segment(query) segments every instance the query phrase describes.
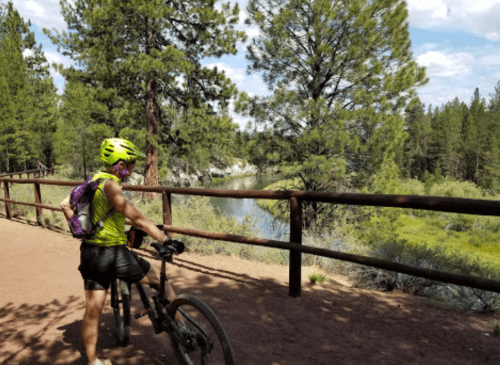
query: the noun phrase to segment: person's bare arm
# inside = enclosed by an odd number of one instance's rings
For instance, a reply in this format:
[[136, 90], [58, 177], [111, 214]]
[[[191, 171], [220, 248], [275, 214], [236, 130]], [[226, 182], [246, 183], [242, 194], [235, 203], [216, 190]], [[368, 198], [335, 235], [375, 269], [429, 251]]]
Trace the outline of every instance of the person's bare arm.
[[123, 192], [116, 181], [109, 179], [104, 185], [104, 192], [111, 206], [117, 211], [122, 214], [135, 226], [139, 228], [159, 242], [163, 242], [168, 238], [164, 231], [158, 229], [154, 223], [135, 208], [126, 198]]
[[74, 212], [70, 204], [70, 197], [69, 195], [60, 203], [60, 207], [67, 220], [69, 220], [74, 214]]

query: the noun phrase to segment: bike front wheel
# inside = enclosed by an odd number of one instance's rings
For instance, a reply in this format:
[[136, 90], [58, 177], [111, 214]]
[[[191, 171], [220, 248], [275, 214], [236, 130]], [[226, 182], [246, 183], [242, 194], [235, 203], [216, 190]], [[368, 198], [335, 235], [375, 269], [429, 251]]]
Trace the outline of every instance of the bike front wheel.
[[174, 319], [177, 312], [181, 314], [188, 329], [187, 339], [181, 343], [178, 343], [175, 337], [170, 333], [170, 337], [175, 354], [181, 364], [188, 365], [202, 364], [204, 365], [217, 364], [234, 365], [234, 355], [228, 337], [225, 332], [221, 323], [212, 310], [200, 299], [191, 295], [185, 295], [184, 294], [176, 297], [168, 307], [168, 314]]
[[111, 290], [112, 299], [111, 302], [113, 309], [115, 321], [115, 328], [119, 343], [122, 345], [127, 345], [130, 339], [131, 316], [130, 303], [130, 290], [131, 288], [129, 284], [123, 281], [117, 279], [112, 281]]

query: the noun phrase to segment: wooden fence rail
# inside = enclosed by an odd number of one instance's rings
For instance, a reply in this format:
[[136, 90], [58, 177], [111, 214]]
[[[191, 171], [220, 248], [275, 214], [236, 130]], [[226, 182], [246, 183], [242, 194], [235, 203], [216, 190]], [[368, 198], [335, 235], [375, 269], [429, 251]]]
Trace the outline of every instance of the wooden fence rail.
[[54, 174], [54, 168], [50, 168], [46, 169], [35, 169], [16, 172], [12, 173], [8, 173], [0, 174], [0, 178], [13, 177], [14, 175], [18, 175], [21, 179], [23, 174], [26, 174], [28, 179], [30, 178], [30, 174], [32, 174], [36, 179], [36, 177], [40, 178], [46, 176], [50, 174]]
[[[302, 201], [312, 201], [339, 204], [390, 207], [495, 216], [500, 216], [500, 201], [454, 198], [392, 195], [356, 194], [334, 193], [320, 193], [301, 191], [257, 191], [223, 190], [192, 188], [151, 187], [123, 185], [123, 190], [160, 193], [162, 197], [164, 230], [170, 235], [174, 233], [190, 236], [290, 250], [289, 271], [289, 296], [296, 297], [301, 295], [301, 254], [306, 253], [351, 262], [438, 281], [500, 293], [500, 281], [421, 268], [379, 259], [302, 245]], [[290, 201], [290, 242], [278, 241], [210, 232], [172, 226], [171, 194], [210, 196], [243, 199], [270, 199]], [[39, 185], [52, 185], [74, 187], [82, 182], [75, 182], [35, 179], [12, 179], [0, 178], [0, 183], [4, 183], [5, 197], [0, 199], [6, 206], [6, 217], [11, 220], [10, 203], [37, 207], [37, 224], [41, 225], [41, 209], [61, 211], [60, 207], [53, 207], [43, 204]], [[36, 203], [21, 202], [10, 199], [8, 183], [34, 184]]]

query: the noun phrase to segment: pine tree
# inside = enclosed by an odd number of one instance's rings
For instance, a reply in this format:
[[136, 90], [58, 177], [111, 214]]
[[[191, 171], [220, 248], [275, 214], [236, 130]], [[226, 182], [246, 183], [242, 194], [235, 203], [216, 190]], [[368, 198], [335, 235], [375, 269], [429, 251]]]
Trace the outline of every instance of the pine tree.
[[81, 83], [75, 81], [71, 81], [67, 83], [61, 102], [59, 113], [60, 117], [57, 130], [55, 137], [56, 154], [58, 163], [69, 163], [77, 173], [83, 171], [83, 177], [87, 179], [89, 172], [94, 171], [101, 164], [98, 155], [94, 152], [99, 149], [102, 139], [113, 136], [113, 132], [111, 128], [104, 124], [92, 124], [92, 115], [100, 113], [101, 104], [94, 101], [88, 87], [86, 87]]
[[406, 114], [405, 119], [407, 127], [408, 138], [405, 143], [405, 160], [407, 177], [413, 178], [422, 179], [426, 171], [428, 171], [430, 161], [429, 150], [431, 142], [431, 136], [433, 132], [431, 127], [430, 118], [425, 111], [425, 105], [421, 103], [419, 99], [415, 99], [415, 101], [405, 109]]
[[433, 157], [434, 167], [439, 166], [445, 176], [452, 176], [458, 178], [461, 174], [461, 152], [463, 144], [462, 139], [462, 106], [457, 97], [453, 101], [449, 102], [443, 106], [442, 110], [436, 109], [434, 113], [431, 122], [433, 133], [431, 152]]
[[479, 89], [477, 87], [471, 101], [469, 112], [464, 120], [465, 138], [465, 152], [466, 150], [468, 173], [466, 178], [477, 184], [480, 171], [483, 170], [485, 157], [489, 145], [488, 141], [492, 131], [490, 129], [490, 119], [487, 115], [486, 110], [486, 105], [485, 100], [480, 97]]
[[[190, 111], [206, 108], [214, 113], [220, 107], [224, 107], [236, 92], [234, 85], [221, 72], [203, 67], [200, 61], [206, 57], [219, 57], [225, 54], [236, 53], [236, 43], [244, 38], [244, 33], [233, 30], [239, 10], [237, 6], [222, 5], [222, 10], [216, 10], [214, 1], [192, 0], [188, 1], [136, 0], [125, 1], [117, 0], [75, 0], [73, 6], [68, 0], [62, 0], [62, 12], [71, 32], [53, 35], [52, 40], [62, 48], [64, 54], [73, 58], [79, 66], [61, 70], [68, 79], [77, 79], [90, 86], [95, 100], [103, 105], [102, 113], [93, 116], [94, 120], [110, 126], [117, 136], [123, 136], [124, 129], [148, 132], [144, 142], [133, 140], [139, 145], [146, 144], [145, 182], [150, 186], [157, 185], [158, 148], [160, 144], [177, 142], [172, 133], [173, 122], [164, 108], [172, 106]], [[205, 119], [198, 119], [201, 124]]]
[[3, 99], [0, 103], [0, 155], [0, 168], [10, 171], [27, 169], [35, 166], [34, 162], [43, 156], [46, 163], [50, 166], [50, 162], [52, 147], [51, 137], [54, 130], [54, 109], [56, 102], [56, 94], [41, 47], [36, 45], [34, 34], [29, 29], [30, 23], [23, 20], [10, 1], [0, 8], [0, 85]]
[[495, 88], [495, 92], [491, 94], [490, 95], [491, 99], [490, 100], [489, 110], [494, 113], [500, 113], [500, 79], [496, 84]]
[[[247, 10], [249, 14], [248, 23], [259, 26], [261, 33], [248, 48], [249, 72], [260, 72], [273, 94], [270, 98], [248, 98], [242, 94], [237, 110], [247, 113], [263, 124], [272, 126], [274, 136], [283, 136], [270, 141], [274, 150], [273, 159], [281, 161], [282, 168], [290, 178], [298, 177], [303, 188], [314, 191], [330, 190], [335, 185], [332, 172], [338, 177], [349, 171], [368, 176], [374, 174], [385, 159], [401, 157], [403, 141], [406, 137], [400, 112], [415, 95], [414, 88], [425, 83], [425, 71], [413, 61], [408, 30], [408, 14], [405, 1], [395, 0], [358, 0], [349, 2], [321, 0], [250, 0]], [[312, 225], [319, 208], [314, 202], [305, 216], [310, 217]]]

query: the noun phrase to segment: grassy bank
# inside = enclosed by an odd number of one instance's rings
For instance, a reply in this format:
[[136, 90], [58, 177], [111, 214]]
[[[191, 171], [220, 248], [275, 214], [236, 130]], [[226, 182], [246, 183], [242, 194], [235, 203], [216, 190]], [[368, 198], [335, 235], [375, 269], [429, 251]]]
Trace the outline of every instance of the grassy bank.
[[[500, 217], [495, 217], [392, 208], [362, 207], [343, 207], [339, 209], [332, 206], [332, 210], [326, 214], [335, 214], [336, 221], [313, 234], [306, 232], [304, 238], [305, 244], [338, 251], [351, 252], [415, 266], [500, 280]], [[321, 266], [328, 271], [345, 273], [362, 286], [383, 288], [388, 290], [399, 288], [412, 293], [436, 297], [463, 307], [500, 307], [500, 300], [496, 294], [464, 288], [446, 286], [439, 283], [337, 261], [312, 257], [305, 255], [305, 260]], [[394, 184], [395, 190], [390, 194], [452, 197], [493, 200], [499, 200], [500, 196], [486, 193], [469, 182], [461, 182], [448, 178], [444, 179], [429, 180], [425, 183], [414, 180], [399, 180]], [[286, 202], [259, 201], [259, 205], [279, 219], [288, 219], [288, 207]], [[293, 188], [296, 184], [291, 181], [280, 181], [267, 187], [266, 190], [281, 190]]]
[[[354, 224], [348, 224], [342, 228], [348, 231], [361, 243], [369, 247], [374, 247], [385, 241], [403, 241], [415, 246], [426, 246], [430, 248], [440, 247], [451, 255], [459, 255], [480, 260], [487, 267], [492, 267], [500, 279], [500, 222], [500, 217], [490, 217], [474, 215], [421, 211], [405, 209], [387, 208], [359, 207], [356, 211], [362, 217], [370, 217], [366, 219], [359, 218]], [[500, 200], [500, 195], [489, 195], [482, 192], [473, 184], [466, 182], [460, 182], [449, 179], [426, 186], [422, 183], [415, 180], [401, 181], [399, 194], [406, 195], [422, 195], [454, 197], [494, 200]], [[259, 200], [257, 204], [277, 218], [288, 220], [289, 214], [286, 202], [279, 202], [268, 200]], [[297, 184], [290, 181], [279, 181], [268, 186], [265, 190], [280, 190], [289, 189]], [[329, 229], [339, 229], [338, 225]], [[328, 226], [324, 233], [329, 231]]]

